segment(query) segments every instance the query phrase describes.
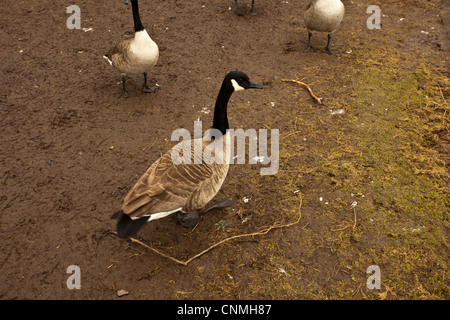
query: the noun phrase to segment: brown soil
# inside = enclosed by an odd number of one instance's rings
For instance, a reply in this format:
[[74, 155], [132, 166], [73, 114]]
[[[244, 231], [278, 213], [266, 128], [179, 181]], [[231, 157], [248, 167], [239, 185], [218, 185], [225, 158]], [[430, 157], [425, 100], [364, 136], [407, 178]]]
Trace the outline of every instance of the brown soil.
[[[344, 1], [347, 13], [331, 44], [341, 54], [303, 53], [307, 38], [302, 16], [307, 1], [256, 1], [257, 16], [236, 16], [232, 0], [197, 1], [140, 1], [142, 22], [160, 48], [160, 59], [150, 78], [162, 87], [154, 94], [141, 93], [142, 77], [129, 76], [128, 87], [139, 94], [129, 100], [121, 97], [120, 76], [102, 57], [115, 42], [133, 35], [131, 9], [120, 1], [76, 1], [81, 10], [81, 27], [91, 31], [67, 29], [66, 5], [47, 0], [3, 1], [0, 11], [1, 73], [0, 88], [1, 118], [0, 187], [0, 298], [5, 299], [115, 299], [120, 288], [130, 293], [119, 299], [244, 299], [449, 299], [448, 218], [448, 125], [449, 69], [448, 40], [440, 15], [442, 0], [372, 1]], [[300, 223], [259, 236], [229, 241], [184, 266], [114, 235], [115, 223], [109, 216], [120, 208], [123, 197], [149, 165], [174, 144], [169, 138], [176, 127], [191, 130], [197, 117], [204, 121], [204, 130], [212, 121], [212, 113], [201, 112], [204, 107], [211, 110], [224, 74], [235, 69], [244, 71], [256, 82], [263, 85], [265, 90], [234, 93], [229, 105], [230, 127], [280, 129], [280, 172], [275, 176], [259, 176], [259, 165], [234, 165], [216, 199], [228, 197], [237, 201], [232, 207], [208, 213], [194, 230], [186, 230], [169, 217], [144, 226], [137, 238], [165, 253], [183, 261], [227, 237], [256, 231], [276, 223], [291, 223], [298, 215], [300, 193], [303, 199]], [[367, 30], [367, 6], [377, 3], [382, 11], [382, 30]], [[368, 265], [380, 265], [382, 280], [379, 291], [366, 288]], [[79, 265], [81, 272], [81, 290], [66, 287], [69, 265]], [[281, 79], [303, 79], [324, 102], [318, 105], [304, 88]], [[325, 47], [326, 35], [313, 36], [315, 46]], [[345, 114], [331, 116], [330, 109], [345, 109]], [[229, 224], [223, 228], [216, 224], [222, 220]]]

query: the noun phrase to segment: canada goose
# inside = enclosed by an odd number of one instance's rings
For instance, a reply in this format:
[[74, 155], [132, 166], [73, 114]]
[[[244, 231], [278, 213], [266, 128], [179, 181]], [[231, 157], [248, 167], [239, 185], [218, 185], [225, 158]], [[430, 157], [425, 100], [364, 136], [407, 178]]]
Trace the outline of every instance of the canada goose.
[[[176, 219], [183, 227], [194, 227], [201, 219], [201, 215], [212, 209], [225, 207], [233, 203], [229, 198], [218, 202], [208, 209], [202, 210], [218, 192], [227, 174], [230, 162], [225, 159], [226, 152], [214, 155], [215, 159], [220, 159], [224, 161], [211, 161], [212, 157], [207, 157], [211, 154], [212, 144], [225, 143], [229, 128], [227, 114], [227, 108], [228, 102], [233, 92], [251, 88], [262, 89], [262, 87], [250, 80], [246, 74], [240, 71], [234, 71], [227, 74], [224, 79], [216, 100], [212, 128], [218, 130], [221, 134], [212, 141], [207, 141], [203, 138], [196, 140], [183, 140], [154, 162], [129, 192], [125, 198], [121, 210], [112, 215], [111, 218], [117, 218], [117, 232], [120, 237], [125, 238], [136, 234], [146, 222], [165, 217], [176, 212]], [[175, 154], [179, 154], [180, 149], [184, 151], [187, 142], [191, 152], [190, 157], [194, 158], [193, 164], [181, 163], [176, 165], [172, 156], [175, 149]], [[193, 151], [197, 141], [202, 147], [202, 159], [194, 159], [199, 156]]]
[[132, 3], [132, 8], [134, 24], [135, 35], [133, 39], [124, 40], [112, 47], [108, 53], [104, 56], [112, 66], [113, 66], [122, 73], [123, 95], [126, 97], [130, 97], [135, 95], [135, 93], [126, 91], [126, 74], [144, 74], [144, 79], [143, 92], [154, 92], [159, 86], [149, 86], [147, 83], [147, 74], [155, 65], [159, 57], [159, 49], [157, 45], [150, 37], [141, 22], [139, 13], [138, 0], [126, 0], [125, 4]]
[[[236, 9], [236, 13], [240, 16], [241, 16], [245, 15], [244, 11], [240, 8], [238, 4], [238, 0], [235, 0]], [[250, 11], [247, 12], [247, 14], [252, 15], [257, 15], [257, 13], [253, 11], [254, 7], [254, 0], [252, 0], [252, 3]]]
[[312, 31], [327, 32], [328, 34], [328, 40], [326, 48], [322, 51], [331, 55], [339, 52], [330, 48], [330, 43], [332, 34], [340, 24], [343, 18], [345, 12], [345, 8], [343, 4], [340, 0], [312, 0], [307, 6], [304, 13], [304, 18], [306, 26], [308, 30], [308, 45], [304, 52], [315, 52], [317, 49], [313, 47], [310, 43]]

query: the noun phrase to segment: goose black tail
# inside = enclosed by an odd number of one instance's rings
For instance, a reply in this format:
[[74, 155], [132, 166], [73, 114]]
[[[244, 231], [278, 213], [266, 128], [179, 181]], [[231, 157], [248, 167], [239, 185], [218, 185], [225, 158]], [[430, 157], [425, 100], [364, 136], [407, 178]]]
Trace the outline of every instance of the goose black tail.
[[122, 210], [115, 213], [111, 216], [111, 219], [118, 219], [116, 230], [119, 237], [123, 238], [127, 238], [132, 236], [136, 234], [146, 223], [148, 221], [148, 217], [144, 217], [136, 219], [132, 219], [126, 214]]

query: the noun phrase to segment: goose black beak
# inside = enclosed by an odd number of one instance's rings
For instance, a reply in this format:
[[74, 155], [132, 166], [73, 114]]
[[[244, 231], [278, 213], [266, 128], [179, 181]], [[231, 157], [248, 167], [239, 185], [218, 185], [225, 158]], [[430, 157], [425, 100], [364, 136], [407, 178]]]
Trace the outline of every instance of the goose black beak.
[[250, 88], [257, 89], [262, 89], [264, 88], [260, 85], [250, 80], [249, 81], [249, 85], [247, 89], [252, 89]]

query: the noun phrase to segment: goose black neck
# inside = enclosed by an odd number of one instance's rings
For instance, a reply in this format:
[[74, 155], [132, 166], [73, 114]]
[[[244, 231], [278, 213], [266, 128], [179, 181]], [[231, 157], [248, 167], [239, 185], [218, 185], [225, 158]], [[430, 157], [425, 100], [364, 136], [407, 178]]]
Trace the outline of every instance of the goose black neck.
[[227, 107], [228, 103], [233, 91], [228, 88], [224, 82], [218, 94], [214, 110], [214, 115], [213, 124], [212, 128], [217, 129], [221, 131], [224, 136], [226, 131], [229, 127], [227, 115]]
[[134, 22], [134, 26], [135, 32], [141, 31], [144, 30], [144, 27], [141, 22], [139, 13], [138, 0], [133, 0], [132, 2], [131, 0], [132, 6], [133, 18]]

